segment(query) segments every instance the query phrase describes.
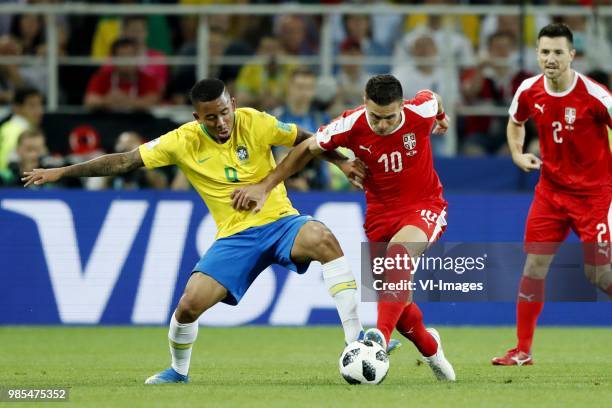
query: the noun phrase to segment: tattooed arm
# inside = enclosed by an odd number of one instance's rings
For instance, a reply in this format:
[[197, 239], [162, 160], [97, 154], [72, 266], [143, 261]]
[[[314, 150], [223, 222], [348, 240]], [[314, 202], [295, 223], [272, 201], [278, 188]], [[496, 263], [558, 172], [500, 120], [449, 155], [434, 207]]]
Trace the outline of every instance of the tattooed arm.
[[41, 185], [50, 182], [54, 182], [63, 177], [85, 177], [110, 176], [125, 173], [138, 168], [144, 166], [138, 147], [130, 152], [104, 155], [82, 163], [64, 167], [49, 169], [35, 169], [30, 172], [24, 172], [24, 176], [21, 180], [25, 183], [24, 188], [32, 184]]

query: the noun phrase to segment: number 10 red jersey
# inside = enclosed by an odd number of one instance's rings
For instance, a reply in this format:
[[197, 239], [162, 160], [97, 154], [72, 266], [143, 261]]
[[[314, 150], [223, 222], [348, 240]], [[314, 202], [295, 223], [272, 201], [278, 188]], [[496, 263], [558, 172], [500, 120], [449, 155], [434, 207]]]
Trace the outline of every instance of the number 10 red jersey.
[[388, 135], [379, 135], [373, 131], [369, 124], [365, 106], [347, 111], [328, 125], [320, 128], [316, 134], [317, 143], [322, 149], [332, 150], [338, 147], [350, 148], [368, 167], [370, 173], [364, 182], [367, 203], [366, 222], [373, 216], [405, 214], [429, 202], [443, 202], [442, 187], [438, 176], [434, 169], [430, 140], [430, 134], [434, 125], [438, 107], [437, 100], [431, 91], [425, 90], [418, 92], [414, 99], [404, 101], [401, 113], [401, 123], [394, 132]]

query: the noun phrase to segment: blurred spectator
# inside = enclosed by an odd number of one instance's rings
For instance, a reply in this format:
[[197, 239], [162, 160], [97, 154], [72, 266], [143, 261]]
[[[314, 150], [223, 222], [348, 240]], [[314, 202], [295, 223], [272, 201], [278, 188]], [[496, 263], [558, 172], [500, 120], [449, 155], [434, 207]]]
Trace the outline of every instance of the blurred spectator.
[[[2, 64], [0, 67], [0, 105], [9, 104], [13, 99], [14, 93], [16, 89], [25, 85], [25, 80], [21, 74], [19, 67], [14, 64], [10, 65], [6, 64]], [[20, 46], [9, 36], [5, 35], [0, 37], [0, 59], [3, 56], [11, 56], [11, 57], [20, 55]]]
[[[364, 104], [364, 92], [365, 86], [370, 76], [364, 70], [362, 64], [356, 63], [355, 64], [341, 65], [337, 76], [338, 94], [336, 100], [337, 106], [333, 107], [334, 114], [338, 114], [345, 110]], [[340, 46], [340, 55], [350, 57], [361, 57], [363, 54], [360, 43], [352, 38], [347, 38]]]
[[37, 55], [41, 56], [45, 54], [46, 48], [43, 16], [34, 14], [14, 15], [11, 25], [10, 33], [15, 40], [20, 44], [23, 55]]
[[296, 65], [290, 64], [285, 64], [281, 65], [278, 60], [283, 54], [278, 38], [266, 36], [260, 40], [255, 60], [251, 63], [244, 65], [241, 69], [236, 82], [236, 89], [237, 101], [240, 106], [250, 106], [262, 110], [270, 110], [280, 105], [284, 97], [289, 75]]
[[597, 25], [593, 23], [589, 24], [586, 16], [580, 15], [567, 15], [553, 20], [559, 22], [566, 24], [572, 30], [573, 36], [573, 45], [576, 51], [576, 55], [571, 67], [580, 72], [588, 72], [592, 70], [601, 69], [608, 71], [612, 71], [612, 56], [610, 46], [610, 37], [606, 38], [605, 20], [603, 18]]
[[427, 34], [415, 39], [412, 45], [409, 56], [404, 62], [393, 67], [393, 75], [396, 76], [402, 85], [405, 98], [410, 99], [420, 90], [425, 89], [429, 89], [443, 96], [448, 95], [457, 95], [458, 90], [457, 86], [457, 72], [452, 72], [451, 78], [446, 78], [445, 72], [446, 68], [442, 66], [440, 59], [437, 45], [433, 38]]
[[[445, 55], [449, 46], [451, 55], [452, 61], [461, 68], [473, 66], [475, 57], [473, 46], [462, 30], [457, 28], [454, 19], [446, 19], [440, 15], [431, 15], [425, 17], [425, 22], [405, 34], [396, 46], [393, 54], [394, 66], [400, 64], [411, 56], [414, 44], [419, 39], [425, 37], [431, 37], [435, 44], [438, 54]], [[447, 3], [435, 0], [428, 0], [426, 4], [434, 4]], [[446, 24], [450, 24], [450, 37], [447, 33]]]
[[[464, 73], [461, 83], [461, 89], [465, 102], [469, 104], [501, 106], [508, 106], [511, 102], [514, 93], [522, 81], [532, 75], [519, 69], [511, 58], [517, 47], [515, 38], [511, 32], [498, 32], [491, 35], [488, 39], [488, 47], [486, 52], [481, 58], [478, 66]], [[465, 117], [463, 134], [465, 138], [461, 151], [464, 155], [475, 156], [489, 154], [499, 154], [507, 151], [506, 140], [506, 117], [486, 117], [482, 116], [472, 117]]]
[[[209, 19], [209, 34], [208, 55], [209, 59], [208, 76], [220, 79], [226, 84], [231, 94], [235, 94], [235, 81], [239, 74], [242, 64], [228, 64], [220, 65], [215, 57], [233, 56], [252, 56], [261, 35], [259, 31], [270, 25], [262, 24], [262, 16], [250, 16], [235, 15], [233, 16], [217, 16], [213, 19]], [[188, 103], [186, 95], [196, 81], [196, 64], [192, 65], [183, 65], [175, 67], [167, 94], [170, 101], [176, 104], [183, 104]], [[180, 34], [177, 39], [177, 55], [182, 56], [196, 56], [197, 50], [197, 40], [198, 16], [184, 16], [179, 21], [179, 30]], [[249, 45], [251, 41], [255, 41], [254, 46]]]
[[12, 107], [12, 114], [9, 120], [0, 126], [0, 171], [7, 168], [9, 162], [14, 154], [19, 136], [24, 130], [34, 129], [40, 126], [44, 112], [43, 101], [43, 96], [37, 89], [31, 88], [20, 88], [15, 91]]
[[[176, 70], [169, 85], [168, 93], [170, 102], [177, 104], [189, 104], [188, 92], [196, 81], [196, 67], [191, 65], [176, 66]], [[208, 76], [212, 78], [217, 78], [226, 81], [228, 88], [231, 83], [231, 78], [229, 81], [223, 70], [223, 66], [211, 63], [214, 58], [223, 56], [226, 48], [226, 39], [223, 32], [216, 29], [211, 29], [209, 33], [208, 54], [209, 61]], [[178, 55], [183, 56], [196, 56], [196, 47], [195, 43], [189, 43], [179, 50]]]
[[280, 44], [282, 48], [287, 55], [313, 55], [316, 53], [317, 47], [309, 42], [307, 32], [307, 23], [305, 17], [292, 15], [285, 15], [278, 17], [276, 23], [276, 30], [277, 36], [280, 40]]
[[[41, 129], [25, 129], [19, 136], [17, 140], [16, 155], [9, 163], [7, 168], [0, 171], [0, 186], [11, 187], [19, 187], [23, 185], [21, 178], [26, 171], [31, 171], [36, 168], [49, 168], [63, 166], [65, 162], [60, 158], [55, 158], [48, 156], [48, 150], [45, 141], [45, 137]], [[45, 188], [57, 186], [78, 188], [82, 186], [78, 178], [66, 178], [49, 185], [45, 185]]]
[[[19, 46], [19, 51], [17, 55], [45, 57], [47, 50], [47, 45], [45, 41], [45, 24], [42, 16], [34, 14], [15, 15], [12, 20], [10, 34]], [[19, 68], [20, 75], [30, 86], [34, 86], [42, 92], [46, 92], [47, 84], [47, 69], [43, 64], [29, 63], [27, 64], [21, 64]], [[65, 53], [66, 39], [66, 34], [63, 26], [59, 26], [58, 35], [58, 50], [61, 56]]]
[[[147, 47], [147, 39], [149, 34], [148, 21], [147, 17], [143, 16], [132, 16], [123, 17], [121, 24], [121, 33], [122, 37], [132, 39], [136, 44], [138, 56], [162, 59], [166, 56], [164, 53]], [[147, 63], [139, 68], [151, 76], [157, 81], [159, 89], [165, 89], [168, 79], [168, 67], [163, 64], [155, 64]]]
[[[450, 15], [445, 15], [439, 16], [440, 20], [432, 23], [433, 25], [440, 24], [443, 31], [448, 28], [453, 32], [459, 32], [463, 36], [469, 40], [474, 48], [478, 43], [478, 37], [480, 29], [480, 16], [476, 15], [465, 14], [456, 16]], [[432, 15], [413, 13], [406, 16], [404, 23], [404, 31], [409, 32], [420, 26], [428, 25]], [[437, 6], [454, 5], [460, 3], [466, 3], [465, 1], [451, 0], [425, 0], [421, 2], [425, 5], [432, 5]]]
[[16, 150], [16, 156], [8, 164], [7, 168], [0, 170], [0, 186], [11, 187], [22, 186], [21, 178], [24, 172], [43, 167], [41, 160], [47, 152], [44, 135], [39, 129], [26, 129], [21, 132], [17, 139]]
[[[159, 170], [148, 170], [144, 168], [139, 168], [127, 173], [107, 178], [107, 183], [108, 187], [117, 190], [130, 190], [146, 188], [159, 189], [163, 189], [167, 187], [168, 183], [165, 175]], [[138, 133], [131, 131], [127, 131], [120, 134], [115, 145], [115, 153], [121, 153], [128, 152], [137, 148], [143, 143], [143, 139]]]
[[[150, 108], [158, 102], [161, 95], [158, 82], [148, 73], [139, 69], [139, 66], [130, 64], [126, 65], [115, 65], [101, 67], [89, 81], [85, 98], [85, 104], [88, 108], [95, 109], [120, 110], [145, 110]], [[112, 52], [113, 57], [137, 57], [137, 45], [133, 40], [126, 38], [120, 38], [113, 43]]]
[[171, 21], [173, 25], [172, 29], [174, 33], [173, 38], [173, 48], [178, 52], [187, 47], [195, 47], [197, 40], [198, 26], [199, 18], [195, 15], [188, 15], [184, 16], [177, 16], [177, 19]]
[[[400, 37], [402, 32], [403, 15], [399, 14], [374, 14], [369, 16], [369, 25], [370, 31], [369, 36], [371, 40], [382, 47], [387, 56], [391, 56], [396, 40]], [[332, 27], [335, 44], [340, 44], [347, 36], [346, 30], [342, 23], [342, 19], [345, 15], [336, 14], [332, 16]], [[357, 8], [361, 4], [379, 4], [384, 5], [391, 2], [388, 0], [350, 0], [346, 1], [337, 1], [337, 3], [355, 3]]]
[[[314, 133], [320, 126], [329, 122], [330, 118], [325, 112], [313, 108], [317, 78], [314, 72], [307, 68], [296, 68], [290, 75], [287, 90], [287, 96], [285, 105], [277, 109], [272, 113], [281, 121], [287, 123], [294, 123], [301, 128]], [[287, 180], [285, 184], [288, 188], [301, 191], [307, 191], [311, 189], [324, 189], [328, 187], [327, 168], [319, 158], [309, 162], [307, 166], [301, 171]], [[282, 147], [275, 147], [274, 152], [277, 162], [281, 161], [287, 154], [290, 149]]]
[[248, 15], [236, 15], [232, 17], [229, 33], [232, 35], [232, 41], [230, 41], [228, 46], [229, 50], [228, 55], [252, 55], [256, 49], [260, 39], [264, 36], [272, 35], [274, 16]]
[[[116, 39], [121, 36], [122, 26], [122, 20], [117, 16], [110, 15], [108, 16], [102, 16], [97, 23], [91, 46], [91, 52], [93, 57], [100, 58], [108, 57], [111, 52], [111, 46]], [[165, 15], [150, 15], [146, 17], [147, 22], [148, 34], [146, 40], [146, 45], [150, 48], [168, 54], [172, 52], [172, 48], [170, 30]], [[119, 0], [118, 3], [123, 4], [141, 4], [143, 1], [133, 0]]]
[[[520, 15], [488, 15], [484, 17], [481, 25], [480, 36], [480, 53], [486, 53], [488, 45], [488, 38], [496, 32], [502, 32], [511, 33], [517, 41], [517, 46], [512, 56], [514, 63], [519, 65], [521, 53], [522, 53], [523, 69], [535, 72], [539, 70], [535, 53], [535, 49], [538, 31], [543, 27], [551, 22], [550, 16], [542, 14], [536, 16], [526, 15], [521, 23]], [[523, 44], [518, 44], [519, 38], [523, 38]], [[523, 27], [523, 31], [521, 34], [521, 27]]]
[[[413, 43], [411, 51], [411, 56], [414, 60], [409, 60], [402, 64], [393, 67], [393, 75], [401, 82], [405, 99], [413, 99], [417, 92], [424, 89], [429, 89], [441, 95], [445, 100], [445, 106], [450, 106], [458, 95], [458, 76], [457, 72], [449, 67], [446, 67], [441, 63], [436, 44], [432, 37], [425, 35], [416, 39]], [[432, 135], [431, 142], [434, 155], [441, 155], [446, 153], [445, 140], [442, 135]]]
[[316, 74], [310, 68], [304, 67], [299, 67], [292, 71], [287, 87], [287, 95], [285, 104], [274, 111], [274, 115], [282, 121], [289, 123], [294, 123], [300, 127], [309, 131], [314, 132], [323, 124], [328, 122], [330, 118], [326, 113], [313, 107], [313, 102], [315, 98], [315, 92], [317, 81]]
[[[358, 42], [364, 56], [373, 58], [378, 57], [390, 57], [389, 53], [380, 45], [375, 42], [372, 38], [371, 21], [369, 15], [348, 14], [343, 16], [342, 22], [345, 29], [346, 35], [344, 41], [349, 40], [353, 40]], [[376, 65], [366, 64], [364, 70], [370, 74], [375, 74], [384, 73], [389, 71], [389, 65]], [[336, 47], [340, 50], [341, 43]]]
[[[66, 54], [70, 56], [90, 56], [93, 36], [98, 22], [98, 16], [92, 15], [67, 15], [67, 25], [69, 28], [66, 44]], [[62, 100], [59, 102], [66, 105], [82, 105], [87, 84], [90, 78], [98, 67], [90, 66], [62, 65], [58, 73], [58, 77], [60, 88], [62, 92]]]

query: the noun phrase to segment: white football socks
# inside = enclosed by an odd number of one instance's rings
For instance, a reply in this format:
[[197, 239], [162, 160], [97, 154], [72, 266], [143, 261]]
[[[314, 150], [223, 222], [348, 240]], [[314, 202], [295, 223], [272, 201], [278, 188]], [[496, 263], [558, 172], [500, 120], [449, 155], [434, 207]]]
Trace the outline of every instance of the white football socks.
[[329, 292], [335, 301], [337, 310], [344, 329], [345, 339], [347, 344], [357, 340], [361, 331], [363, 330], [358, 314], [358, 307], [356, 299], [357, 289], [357, 285], [346, 258], [343, 256], [327, 263], [322, 264], [322, 268], [324, 281]]
[[198, 321], [182, 324], [177, 321], [173, 312], [170, 324], [168, 336], [169, 340], [169, 345], [172, 358], [172, 362], [171, 367], [178, 373], [184, 375], [188, 374], [193, 343], [195, 342], [198, 332]]

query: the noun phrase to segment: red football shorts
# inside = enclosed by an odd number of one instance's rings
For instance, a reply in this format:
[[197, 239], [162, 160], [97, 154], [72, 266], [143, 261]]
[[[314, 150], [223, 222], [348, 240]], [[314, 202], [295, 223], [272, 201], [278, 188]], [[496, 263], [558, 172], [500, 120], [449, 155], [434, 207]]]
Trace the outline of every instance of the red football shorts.
[[[409, 209], [403, 210], [401, 214], [394, 214], [391, 210], [377, 216], [367, 215], [365, 228], [367, 237], [370, 243], [370, 256], [372, 260], [387, 256], [393, 258], [395, 254], [409, 255], [402, 246], [392, 246], [387, 247], [387, 243], [405, 226], [415, 226], [425, 232], [428, 242], [432, 243], [439, 238], [446, 228], [446, 202], [424, 203]], [[403, 267], [386, 269], [383, 275], [377, 277], [387, 284], [396, 285], [406, 281], [412, 281], [413, 273], [412, 262], [407, 270]], [[402, 286], [394, 286], [395, 290], [377, 290], [378, 300], [382, 301], [406, 303], [412, 297], [410, 288]]]
[[389, 242], [394, 235], [404, 227], [410, 225], [415, 226], [424, 231], [427, 236], [429, 242], [435, 242], [442, 234], [446, 228], [446, 209], [447, 203], [443, 201], [441, 202], [429, 202], [418, 205], [404, 211], [400, 214], [395, 214], [392, 212], [388, 212], [378, 215], [369, 216], [366, 220], [365, 231], [370, 242]]
[[610, 226], [612, 215], [611, 203], [612, 197], [608, 194], [588, 196], [582, 196], [554, 191], [538, 187], [529, 211], [526, 224], [525, 239], [525, 252], [533, 254], [554, 254], [559, 246], [567, 237], [571, 228], [584, 244], [585, 262], [592, 265], [603, 265], [611, 262], [611, 237]]

